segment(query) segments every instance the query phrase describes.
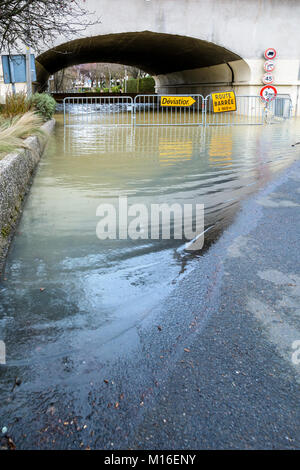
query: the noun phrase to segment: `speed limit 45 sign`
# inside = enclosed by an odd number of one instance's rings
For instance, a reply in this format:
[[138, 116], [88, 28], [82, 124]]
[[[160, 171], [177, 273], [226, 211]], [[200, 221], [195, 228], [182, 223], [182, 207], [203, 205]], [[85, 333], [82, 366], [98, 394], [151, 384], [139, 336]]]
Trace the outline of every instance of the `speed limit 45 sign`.
[[274, 80], [273, 74], [268, 72], [264, 74], [262, 79], [263, 83], [267, 85], [268, 84], [272, 84]]

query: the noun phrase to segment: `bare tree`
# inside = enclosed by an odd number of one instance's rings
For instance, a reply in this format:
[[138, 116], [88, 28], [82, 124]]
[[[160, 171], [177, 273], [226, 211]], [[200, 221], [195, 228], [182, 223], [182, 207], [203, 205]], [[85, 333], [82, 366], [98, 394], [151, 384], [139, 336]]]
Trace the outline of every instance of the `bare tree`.
[[124, 80], [125, 74], [125, 66], [120, 64], [104, 63], [89, 63], [87, 64], [83, 64], [79, 66], [81, 75], [87, 77], [90, 81], [91, 87], [96, 86], [102, 88], [105, 82], [107, 89], [111, 87], [112, 83], [121, 82]]
[[137, 68], [123, 65], [122, 64], [104, 63], [88, 63], [69, 67], [60, 71], [56, 72], [51, 80], [51, 88], [57, 92], [62, 92], [74, 88], [75, 84], [81, 88], [87, 86], [92, 89], [96, 87], [101, 88], [105, 87], [111, 89], [111, 85], [122, 85], [126, 76], [134, 78], [141, 78], [147, 75], [146, 73]]
[[132, 66], [127, 66], [127, 69], [128, 75], [135, 79], [146, 77], [148, 74], [140, 69], [136, 67]]
[[55, 74], [54, 73], [53, 80], [53, 91], [57, 92], [62, 91], [64, 91], [64, 83], [65, 73], [65, 69], [63, 69]]
[[58, 35], [62, 35], [68, 39], [83, 32], [88, 26], [100, 23], [99, 18], [95, 18], [94, 13], [87, 10], [84, 7], [85, 0], [0, 0], [0, 51], [15, 49], [19, 44], [24, 43], [33, 48], [37, 49], [45, 44], [49, 45]]
[[79, 74], [77, 69], [76, 66], [75, 67], [71, 67], [63, 69], [54, 74], [50, 81], [50, 91], [59, 92], [63, 92], [72, 91], [78, 79]]

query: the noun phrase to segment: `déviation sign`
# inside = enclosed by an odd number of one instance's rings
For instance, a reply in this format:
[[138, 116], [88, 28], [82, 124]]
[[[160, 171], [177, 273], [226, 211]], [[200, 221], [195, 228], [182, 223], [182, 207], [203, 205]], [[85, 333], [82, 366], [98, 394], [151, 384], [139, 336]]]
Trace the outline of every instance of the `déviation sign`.
[[188, 107], [192, 105], [197, 101], [191, 97], [185, 96], [161, 96], [161, 106], [177, 106]]

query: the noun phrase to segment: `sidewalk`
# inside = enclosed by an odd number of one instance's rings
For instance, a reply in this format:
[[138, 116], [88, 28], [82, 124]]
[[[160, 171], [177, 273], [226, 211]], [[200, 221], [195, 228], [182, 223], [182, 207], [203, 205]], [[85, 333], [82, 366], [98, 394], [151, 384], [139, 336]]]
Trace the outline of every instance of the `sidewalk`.
[[[300, 447], [299, 410], [300, 365], [292, 363], [293, 342], [300, 339], [299, 311], [300, 312], [300, 163], [297, 162], [264, 190], [242, 205], [243, 209], [235, 222], [203, 257], [198, 266], [184, 281], [178, 289], [173, 302], [164, 313], [166, 323], [170, 317], [181, 333], [180, 321], [192, 312], [194, 319], [190, 325], [190, 333], [182, 336], [176, 361], [165, 374], [158, 393], [128, 441], [129, 448], [154, 449], [294, 449]], [[173, 335], [171, 321], [169, 325], [162, 324], [162, 328], [168, 330], [168, 336]]]

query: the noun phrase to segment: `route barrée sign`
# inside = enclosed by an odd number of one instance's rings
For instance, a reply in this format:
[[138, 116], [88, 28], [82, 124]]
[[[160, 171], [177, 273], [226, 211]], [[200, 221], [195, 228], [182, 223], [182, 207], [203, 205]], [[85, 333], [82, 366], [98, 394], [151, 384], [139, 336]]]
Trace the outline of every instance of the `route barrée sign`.
[[213, 106], [213, 112], [216, 113], [235, 111], [237, 110], [235, 93], [232, 91], [227, 91], [229, 92], [225, 92], [211, 93], [211, 97]]

